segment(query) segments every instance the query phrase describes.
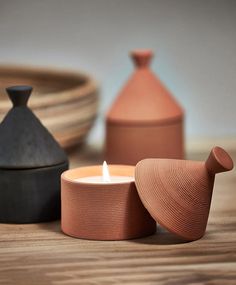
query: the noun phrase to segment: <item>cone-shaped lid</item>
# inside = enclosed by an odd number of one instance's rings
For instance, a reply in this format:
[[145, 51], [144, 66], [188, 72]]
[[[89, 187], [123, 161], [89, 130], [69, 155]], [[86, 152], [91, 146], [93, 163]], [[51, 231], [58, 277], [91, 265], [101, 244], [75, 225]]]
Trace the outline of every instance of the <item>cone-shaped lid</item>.
[[153, 55], [151, 50], [137, 50], [130, 53], [136, 66], [136, 69], [133, 74], [119, 94], [107, 115], [107, 120], [110, 122], [122, 124], [159, 124], [168, 123], [182, 118], [183, 114], [183, 111], [181, 107], [162, 83], [149, 68], [149, 64]]
[[135, 170], [135, 181], [139, 195], [144, 205], [155, 220], [167, 229], [186, 240], [195, 240], [203, 236], [206, 228], [210, 206], [215, 173], [231, 170], [233, 167], [233, 162], [229, 155], [221, 148], [215, 146], [206, 162], [165, 159], [145, 159], [138, 163]]
[[39, 120], [26, 105], [32, 90], [32, 87], [28, 86], [14, 86], [6, 89], [9, 96], [13, 104], [13, 108], [8, 113], [0, 125], [0, 168], [9, 169], [17, 169], [36, 168], [56, 165], [67, 161], [67, 158], [64, 152], [59, 145], [45, 127], [41, 123]]

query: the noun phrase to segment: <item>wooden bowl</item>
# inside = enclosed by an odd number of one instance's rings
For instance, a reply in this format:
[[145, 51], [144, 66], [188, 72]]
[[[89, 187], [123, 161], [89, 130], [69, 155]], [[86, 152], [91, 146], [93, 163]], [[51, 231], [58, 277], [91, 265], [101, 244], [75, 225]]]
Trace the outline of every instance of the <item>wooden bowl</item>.
[[11, 104], [8, 99], [5, 90], [6, 87], [14, 85], [29, 85], [33, 86], [34, 92], [32, 97], [29, 102], [30, 107], [40, 119], [64, 149], [73, 147], [83, 142], [92, 126], [97, 114], [98, 104], [98, 86], [94, 79], [84, 73], [71, 71], [52, 69], [40, 67], [18, 66], [0, 65], [0, 119], [1, 121], [11, 107]]

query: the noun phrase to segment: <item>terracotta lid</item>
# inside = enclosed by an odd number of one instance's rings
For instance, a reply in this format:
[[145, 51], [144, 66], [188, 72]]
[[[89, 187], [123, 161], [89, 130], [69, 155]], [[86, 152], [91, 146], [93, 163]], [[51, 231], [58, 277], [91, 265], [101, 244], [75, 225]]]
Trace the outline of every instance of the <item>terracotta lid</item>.
[[123, 124], [163, 124], [172, 122], [181, 119], [183, 116], [183, 110], [167, 89], [154, 73], [149, 69], [149, 64], [153, 55], [152, 51], [148, 50], [137, 50], [130, 53], [136, 68], [133, 74], [119, 94], [107, 115], [108, 122]]
[[233, 168], [233, 161], [226, 151], [219, 147], [215, 147], [211, 152], [206, 162], [191, 161], [167, 159], [146, 159], [139, 162], [136, 167], [135, 172], [135, 181], [139, 195], [144, 205], [154, 219], [161, 225], [173, 233], [186, 240], [192, 241], [198, 239], [204, 235], [207, 223], [211, 200], [215, 174], [219, 172], [228, 171]]
[[0, 125], [0, 168], [9, 169], [23, 169], [45, 167], [60, 164], [66, 162], [67, 158], [64, 152], [59, 145], [45, 127], [41, 123], [38, 119], [26, 105], [32, 91], [32, 87], [28, 86], [14, 86], [6, 89], [7, 92], [13, 104], [13, 108], [8, 113]]

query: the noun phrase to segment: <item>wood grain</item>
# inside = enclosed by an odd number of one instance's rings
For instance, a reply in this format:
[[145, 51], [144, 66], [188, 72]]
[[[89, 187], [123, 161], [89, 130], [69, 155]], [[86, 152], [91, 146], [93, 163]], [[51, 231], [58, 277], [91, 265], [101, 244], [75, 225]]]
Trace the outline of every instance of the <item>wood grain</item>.
[[[201, 239], [195, 242], [183, 243], [164, 230], [159, 228], [157, 234], [144, 238], [135, 240], [111, 242], [79, 240], [66, 236], [61, 232], [59, 221], [42, 224], [16, 225], [0, 224], [0, 283], [5, 285], [14, 284], [24, 285], [35, 284], [114, 284], [162, 284], [166, 285], [179, 284], [236, 284], [236, 188], [236, 173], [234, 169], [230, 173], [219, 174], [216, 178], [209, 221], [206, 235]], [[92, 152], [91, 158], [88, 153], [73, 157], [72, 164], [87, 164], [102, 160]]]

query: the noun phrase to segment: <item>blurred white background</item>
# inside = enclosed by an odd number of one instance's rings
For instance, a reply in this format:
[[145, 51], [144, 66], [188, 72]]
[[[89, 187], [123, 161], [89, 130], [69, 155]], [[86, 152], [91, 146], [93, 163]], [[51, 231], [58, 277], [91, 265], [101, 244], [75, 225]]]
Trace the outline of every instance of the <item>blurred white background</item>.
[[45, 65], [82, 70], [91, 74], [99, 81], [101, 88], [101, 99], [100, 116], [90, 136], [90, 142], [100, 142], [103, 138], [103, 115], [133, 70], [132, 64], [127, 53], [134, 48], [152, 48], [156, 54], [152, 66], [154, 70], [186, 110], [186, 130], [188, 139], [203, 138], [217, 139], [223, 137], [236, 137], [236, 0], [230, 0], [106, 0], [20, 0], [0, 0], [0, 63], [13, 63], [37, 65]]

